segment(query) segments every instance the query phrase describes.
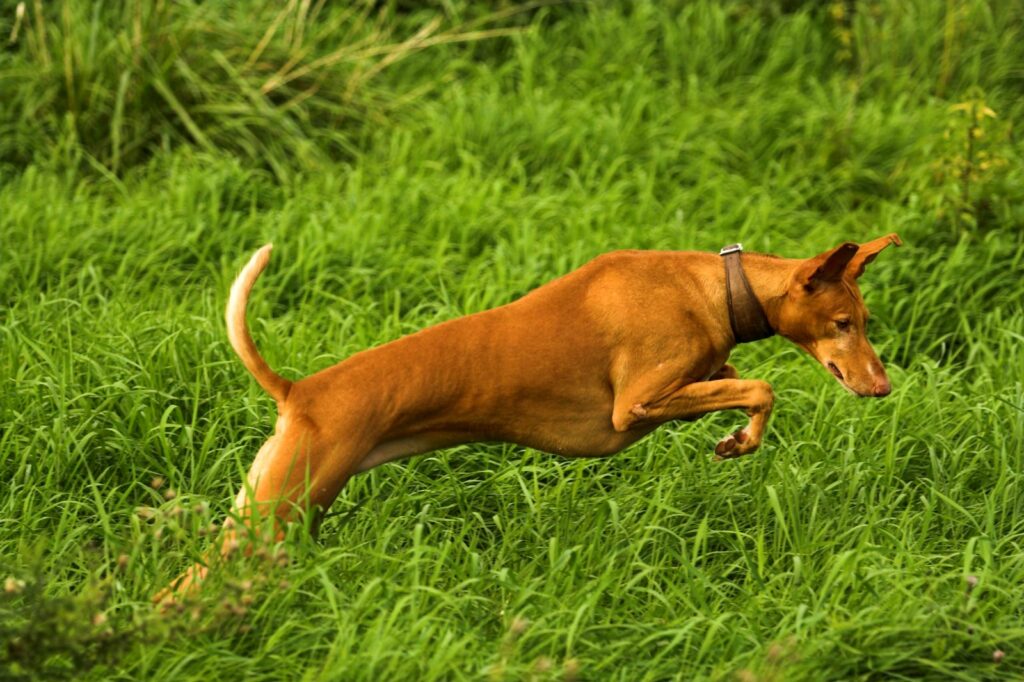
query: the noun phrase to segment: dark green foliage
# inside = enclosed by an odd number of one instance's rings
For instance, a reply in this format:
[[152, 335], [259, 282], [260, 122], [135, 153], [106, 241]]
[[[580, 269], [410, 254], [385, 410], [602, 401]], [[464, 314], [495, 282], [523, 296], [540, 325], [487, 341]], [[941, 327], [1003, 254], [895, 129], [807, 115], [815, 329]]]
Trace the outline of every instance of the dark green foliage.
[[115, 175], [157, 153], [186, 143], [207, 151], [228, 151], [283, 175], [298, 168], [313, 170], [329, 159], [351, 156], [358, 124], [380, 124], [388, 113], [437, 84], [447, 73], [443, 69], [407, 88], [394, 78], [388, 87], [379, 85], [382, 73], [412, 54], [432, 46], [498, 36], [508, 31], [490, 29], [488, 23], [509, 13], [483, 15], [460, 29], [445, 28], [443, 15], [400, 21], [384, 8], [377, 10], [367, 3], [273, 2], [210, 3], [132, 0], [104, 4], [63, 0], [45, 8], [28, 2], [6, 56], [0, 56], [0, 86], [7, 95], [0, 107], [0, 161], [22, 168], [26, 163], [44, 161]]

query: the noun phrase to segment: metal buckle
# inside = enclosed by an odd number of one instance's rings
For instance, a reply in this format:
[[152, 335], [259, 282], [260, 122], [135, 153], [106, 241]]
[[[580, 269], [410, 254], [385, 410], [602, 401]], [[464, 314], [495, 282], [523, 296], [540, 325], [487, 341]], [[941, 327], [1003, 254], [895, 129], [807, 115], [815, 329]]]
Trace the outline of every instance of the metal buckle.
[[724, 256], [728, 255], [732, 253], [742, 252], [742, 244], [740, 243], [730, 245], [726, 246], [721, 249], [719, 255]]

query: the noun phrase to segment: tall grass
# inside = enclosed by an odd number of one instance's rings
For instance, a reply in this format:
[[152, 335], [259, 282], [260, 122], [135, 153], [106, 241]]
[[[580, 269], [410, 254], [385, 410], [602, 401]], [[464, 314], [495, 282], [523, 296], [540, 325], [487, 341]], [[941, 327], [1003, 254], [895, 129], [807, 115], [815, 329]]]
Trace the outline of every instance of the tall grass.
[[380, 76], [413, 53], [435, 46], [509, 35], [514, 29], [492, 27], [493, 22], [508, 18], [514, 11], [490, 13], [456, 26], [442, 14], [404, 19], [369, 2], [339, 3], [312, 1], [213, 3], [134, 0], [117, 3], [86, 3], [69, 0], [45, 4], [37, 1], [18, 4], [10, 43], [15, 53], [0, 59], [0, 86], [6, 94], [0, 115], [0, 160], [20, 166], [31, 161], [52, 160], [116, 175], [159, 152], [186, 143], [207, 151], [222, 150], [270, 167], [283, 176], [299, 168], [313, 170], [328, 159], [352, 155], [359, 124], [381, 124], [390, 113], [422, 95], [451, 75], [447, 68], [406, 87], [393, 80], [385, 86]]
[[[378, 125], [361, 128], [351, 157], [289, 171], [289, 182], [229, 144], [204, 150], [186, 136], [123, 177], [75, 173], [53, 160], [10, 167], [0, 193], [0, 415], [0, 581], [0, 675], [111, 679], [543, 679], [628, 680], [1015, 679], [1024, 675], [1024, 478], [1024, 287], [1024, 171], [1014, 125], [1021, 120], [1019, 4], [855, 2], [852, 16], [794, 3], [639, 3], [540, 8], [514, 37], [484, 44], [433, 46], [378, 74], [382, 92], [411, 91], [425, 74], [459, 74]], [[750, 249], [800, 256], [894, 231], [907, 243], [880, 256], [863, 278], [874, 340], [896, 388], [884, 401], [855, 400], [798, 350], [779, 338], [737, 349], [731, 361], [744, 376], [770, 380], [779, 398], [763, 450], [753, 457], [718, 465], [709, 462], [713, 443], [745, 418], [737, 412], [667, 426], [613, 459], [572, 461], [497, 443], [469, 445], [379, 468], [350, 482], [315, 541], [298, 528], [280, 548], [222, 567], [208, 591], [181, 613], [155, 614], [146, 599], [207, 546], [209, 523], [221, 520], [254, 453], [272, 428], [273, 405], [234, 359], [221, 326], [227, 287], [251, 248], [274, 240], [275, 255], [251, 300], [250, 320], [262, 352], [286, 377], [302, 376], [423, 326], [501, 304], [611, 248], [713, 249], [737, 240]], [[423, 26], [432, 13], [416, 10], [399, 21]], [[979, 100], [996, 115], [977, 121]], [[455, 6], [453, 22], [473, 13]]]

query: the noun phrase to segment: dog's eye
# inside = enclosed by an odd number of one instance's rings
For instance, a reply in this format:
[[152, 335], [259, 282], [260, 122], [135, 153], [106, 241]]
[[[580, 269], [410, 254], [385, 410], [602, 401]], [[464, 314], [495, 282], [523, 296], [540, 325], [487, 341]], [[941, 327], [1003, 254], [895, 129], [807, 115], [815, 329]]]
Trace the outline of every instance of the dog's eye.
[[835, 321], [835, 323], [839, 331], [843, 331], [844, 332], [849, 330], [851, 326], [851, 319], [840, 319]]

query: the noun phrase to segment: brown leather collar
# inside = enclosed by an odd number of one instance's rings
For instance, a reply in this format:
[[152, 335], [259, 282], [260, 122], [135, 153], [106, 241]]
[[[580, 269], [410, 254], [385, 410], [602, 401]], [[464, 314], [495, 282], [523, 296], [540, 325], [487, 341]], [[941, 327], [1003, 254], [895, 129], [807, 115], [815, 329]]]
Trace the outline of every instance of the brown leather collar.
[[743, 269], [741, 258], [742, 246], [738, 243], [721, 248], [720, 255], [724, 259], [726, 278], [726, 294], [730, 323], [736, 343], [744, 343], [767, 338], [775, 334], [760, 303], [754, 294]]

